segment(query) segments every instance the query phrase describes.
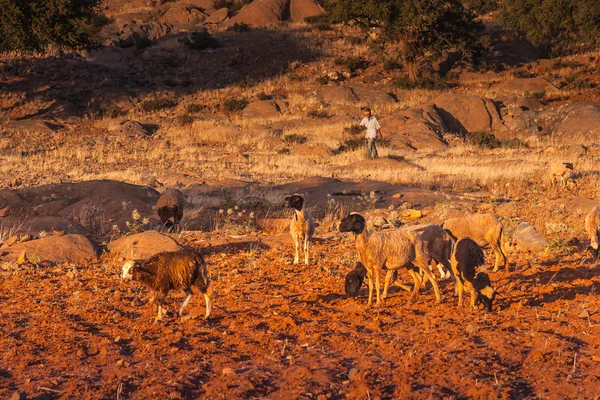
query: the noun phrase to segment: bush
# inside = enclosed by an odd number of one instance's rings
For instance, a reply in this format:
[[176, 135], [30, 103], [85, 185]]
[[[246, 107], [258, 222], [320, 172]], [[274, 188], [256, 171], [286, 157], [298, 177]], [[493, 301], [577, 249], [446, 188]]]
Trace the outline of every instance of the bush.
[[156, 112], [161, 110], [173, 108], [173, 107], [177, 106], [177, 102], [175, 100], [166, 98], [157, 98], [159, 99], [146, 100], [141, 103], [141, 107], [144, 112]]
[[290, 134], [288, 135], [284, 135], [282, 139], [287, 145], [302, 144], [306, 143], [307, 139], [305, 136], [296, 134]]
[[365, 69], [369, 66], [369, 62], [363, 58], [358, 56], [351, 56], [343, 58], [336, 58], [333, 63], [338, 66], [343, 66], [352, 73], [356, 72], [356, 71]]
[[323, 75], [316, 78], [316, 82], [322, 85], [326, 85], [330, 80], [329, 76], [327, 75]]
[[190, 103], [192, 104], [188, 104], [186, 108], [188, 113], [192, 114], [197, 113], [202, 111], [206, 108], [204, 105], [195, 103]]
[[478, 14], [485, 14], [494, 11], [498, 10], [499, 6], [498, 0], [466, 0], [462, 2], [466, 8], [473, 10]]
[[397, 58], [391, 57], [385, 57], [382, 63], [383, 68], [388, 71], [391, 70], [395, 70], [393, 69], [401, 70], [403, 66], [399, 63]]
[[352, 125], [352, 126], [344, 128], [343, 132], [348, 133], [353, 135], [357, 135], [363, 132], [365, 130], [359, 125]]
[[[94, 23], [94, 16], [97, 10], [99, 0], [40, 0], [32, 1], [0, 0], [0, 53], [16, 52], [25, 53], [43, 52], [50, 47], [60, 50], [79, 50], [98, 46], [93, 39], [93, 25], [91, 29], [87, 22]], [[101, 17], [95, 21], [99, 25], [104, 22]]]
[[272, 98], [272, 96], [267, 94], [263, 92], [261, 92], [257, 95], [257, 99], [261, 101], [271, 100]]
[[358, 138], [347, 138], [339, 145], [339, 149], [337, 149], [341, 152], [348, 151], [354, 151], [360, 149], [360, 148], [365, 146], [365, 142], [364, 139]]
[[324, 110], [310, 110], [307, 114], [309, 118], [318, 119], [328, 118], [331, 116]]
[[498, 140], [494, 134], [487, 132], [479, 131], [481, 132], [470, 132], [466, 134], [467, 142], [478, 147], [492, 149], [497, 148], [501, 146], [501, 142]]
[[552, 52], [567, 50], [572, 46], [578, 44], [597, 44], [600, 36], [600, 2], [593, 0], [504, 0], [500, 8], [499, 20], [505, 28], [514, 32], [517, 36], [526, 38], [534, 44]]
[[430, 78], [426, 77], [420, 78], [414, 81], [410, 80], [406, 77], [401, 77], [394, 80], [394, 85], [399, 88], [404, 89], [411, 90], [415, 89], [438, 90], [446, 90], [453, 87], [453, 85], [446, 81], [438, 77], [434, 77]]
[[365, 41], [365, 39], [359, 36], [354, 36], [350, 35], [352, 36], [347, 36], [344, 40], [345, 43], [352, 45], [359, 45], [364, 43]]
[[227, 31], [232, 31], [236, 32], [241, 33], [247, 32], [251, 30], [251, 28], [248, 24], [241, 22], [243, 23], [236, 23], [232, 26], [227, 29]]
[[202, 31], [193, 32], [189, 38], [184, 38], [184, 43], [189, 49], [194, 50], [200, 51], [208, 49], [214, 49], [220, 47], [220, 45], [217, 40], [213, 38], [211, 34], [205, 29], [201, 30]]
[[178, 118], [179, 123], [182, 125], [187, 125], [193, 123], [195, 119], [192, 116], [188, 115], [180, 115]]
[[248, 101], [244, 99], [227, 99], [223, 104], [223, 106], [227, 111], [232, 112], [239, 112], [243, 110], [248, 105]]
[[506, 139], [501, 141], [501, 146], [502, 148], [513, 149], [518, 149], [529, 148], [529, 145], [526, 143], [517, 138], [512, 138], [514, 139]]

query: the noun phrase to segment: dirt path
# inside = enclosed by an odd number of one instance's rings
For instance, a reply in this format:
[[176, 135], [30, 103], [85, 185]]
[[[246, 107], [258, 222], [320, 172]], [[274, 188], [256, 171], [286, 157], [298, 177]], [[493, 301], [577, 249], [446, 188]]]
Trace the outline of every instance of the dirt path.
[[[405, 305], [408, 293], [395, 288], [383, 307], [365, 311], [365, 287], [357, 300], [342, 297], [344, 276], [353, 264], [354, 254], [352, 241], [333, 238], [314, 245], [315, 266], [291, 266], [291, 247], [257, 249], [253, 246], [208, 255], [208, 259], [217, 292], [212, 318], [181, 321], [171, 315], [163, 325], [152, 325], [155, 309], [148, 302], [152, 294], [136, 282], [120, 282], [118, 272], [100, 264], [81, 267], [72, 272], [70, 267], [27, 268], [4, 272], [0, 280], [0, 398], [9, 398], [17, 390], [27, 393], [29, 399], [69, 399], [224, 398], [317, 399], [354, 398], [505, 398], [594, 399], [600, 394], [600, 302], [597, 296], [600, 286], [600, 266], [575, 255], [570, 259], [556, 260], [542, 268], [524, 267], [517, 272], [492, 274], [492, 279], [503, 292], [493, 313], [457, 308], [449, 281], [439, 284], [445, 296], [441, 305], [435, 305], [432, 290], [423, 291], [416, 304]], [[194, 315], [204, 315], [203, 299], [195, 296], [187, 310]], [[173, 292], [170, 298], [171, 311], [178, 307], [183, 294]]]

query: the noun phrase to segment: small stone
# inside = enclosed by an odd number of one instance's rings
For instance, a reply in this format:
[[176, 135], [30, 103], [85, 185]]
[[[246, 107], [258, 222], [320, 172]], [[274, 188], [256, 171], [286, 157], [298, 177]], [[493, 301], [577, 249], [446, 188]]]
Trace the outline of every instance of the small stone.
[[56, 236], [62, 236], [66, 233], [65, 232], [64, 230], [60, 231], [58, 231], [54, 230], [53, 233]]
[[394, 199], [399, 199], [403, 197], [403, 194], [399, 193], [395, 193], [392, 197]]
[[170, 354], [172, 355], [178, 352], [179, 350], [179, 348], [175, 347], [171, 347], [169, 351]]
[[122, 366], [124, 362], [125, 361], [121, 359], [120, 361], [119, 359], [116, 363], [117, 366]]
[[27, 394], [24, 392], [20, 392], [16, 391], [18, 392], [14, 392], [11, 398], [11, 400], [26, 400], [27, 398]]
[[9, 215], [10, 210], [10, 206], [3, 207], [5, 208], [0, 209], [0, 217], [5, 217]]
[[74, 279], [75, 276], [73, 272], [71, 271], [70, 271], [66, 273], [66, 276], [71, 279]]
[[234, 375], [235, 373], [233, 369], [228, 367], [227, 367], [222, 370], [222, 374], [227, 376], [230, 375]]
[[19, 265], [23, 265], [27, 263], [27, 260], [26, 253], [27, 252], [23, 251], [18, 258], [16, 262]]
[[468, 324], [466, 328], [467, 333], [472, 334], [474, 334], [477, 330], [473, 325], [469, 324]]
[[10, 237], [4, 242], [4, 243], [2, 247], [5, 248], [13, 245], [17, 243], [19, 238], [19, 237], [15, 235]]
[[359, 370], [356, 368], [351, 368], [348, 373], [348, 377], [351, 379], [352, 379], [358, 374]]
[[591, 317], [590, 316], [590, 315], [588, 311], [587, 310], [583, 310], [578, 316], [578, 317], [583, 319]]
[[27, 234], [23, 235], [19, 238], [19, 243], [27, 242], [31, 240], [32, 239], [31, 235]]

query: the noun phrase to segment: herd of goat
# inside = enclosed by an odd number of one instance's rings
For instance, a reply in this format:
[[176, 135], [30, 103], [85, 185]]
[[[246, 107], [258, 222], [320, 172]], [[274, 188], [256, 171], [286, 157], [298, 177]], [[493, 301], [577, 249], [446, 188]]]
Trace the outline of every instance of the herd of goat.
[[[414, 281], [409, 301], [413, 301], [421, 288], [429, 281], [435, 293], [437, 303], [441, 302], [441, 297], [432, 266], [437, 266], [441, 278], [453, 277], [459, 306], [463, 306], [463, 294], [465, 289], [470, 293], [471, 307], [475, 308], [481, 303], [487, 311], [491, 311], [496, 292], [487, 273], [477, 269], [485, 264], [482, 247], [489, 246], [495, 254], [494, 272], [498, 271], [501, 265], [508, 271], [507, 257], [502, 247], [503, 225], [493, 214], [475, 214], [447, 220], [441, 225], [429, 224], [408, 226], [386, 231], [369, 231], [364, 217], [358, 213], [351, 213], [343, 218], [339, 225], [339, 231], [353, 233], [358, 254], [356, 266], [345, 278], [345, 292], [350, 297], [355, 297], [366, 277], [369, 291], [367, 307], [373, 304], [373, 287], [375, 286], [376, 305], [386, 298], [390, 282], [399, 271], [405, 270]], [[196, 286], [205, 297], [206, 307], [205, 317], [209, 318], [212, 307], [212, 287], [203, 257], [195, 251], [189, 249], [176, 252], [157, 254], [146, 261], [130, 260], [123, 265], [122, 278], [139, 281], [155, 291], [154, 303], [158, 306], [157, 322], [162, 320], [165, 296], [172, 289], [182, 290], [187, 294], [179, 312], [181, 317], [192, 296], [192, 286]], [[302, 245], [305, 264], [309, 265], [309, 246], [315, 231], [315, 223], [307, 209], [302, 195], [294, 194], [285, 198], [285, 207], [293, 209], [294, 213], [290, 225], [290, 231], [295, 247], [294, 264], [299, 264], [299, 250]], [[171, 227], [179, 224], [183, 216], [184, 196], [178, 189], [168, 189], [157, 200], [157, 211], [164, 226]], [[596, 205], [585, 218], [585, 227], [590, 239], [590, 248], [596, 257], [599, 251], [600, 207]], [[383, 292], [380, 295], [380, 274], [386, 270]], [[410, 290], [409, 286], [401, 285], [405, 290]]]

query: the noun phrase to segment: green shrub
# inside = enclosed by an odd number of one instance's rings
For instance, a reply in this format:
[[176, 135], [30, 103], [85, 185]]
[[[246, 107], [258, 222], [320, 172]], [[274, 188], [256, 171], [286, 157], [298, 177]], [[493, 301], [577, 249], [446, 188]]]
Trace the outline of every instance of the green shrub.
[[190, 37], [183, 40], [184, 44], [190, 49], [193, 50], [200, 51], [208, 49], [214, 49], [220, 47], [220, 45], [216, 39], [205, 29], [199, 31], [193, 32]]
[[494, 134], [487, 132], [482, 131], [478, 132], [470, 132], [466, 134], [467, 142], [478, 147], [492, 149], [497, 148], [501, 146], [501, 142], [498, 140]]
[[223, 106], [227, 111], [232, 112], [237, 112], [241, 111], [248, 105], [248, 101], [244, 99], [227, 99], [223, 104]]
[[301, 144], [306, 143], [307, 139], [305, 136], [296, 134], [290, 134], [288, 135], [284, 135], [282, 139], [287, 145]]
[[169, 109], [177, 106], [177, 102], [175, 100], [166, 98], [158, 98], [156, 99], [146, 100], [141, 103], [141, 107], [143, 111], [148, 112], [155, 112], [160, 111], [165, 109]]
[[485, 14], [490, 12], [495, 11], [499, 8], [498, 0], [464, 0], [463, 3], [466, 8], [474, 10], [477, 14]]
[[98, 46], [93, 37], [95, 29], [99, 28], [105, 21], [101, 16], [94, 20], [99, 4], [99, 0], [0, 0], [0, 53], [18, 52], [27, 54], [45, 51], [49, 48], [57, 49], [62, 52], [66, 50], [80, 50], [88, 48], [94, 48]]

